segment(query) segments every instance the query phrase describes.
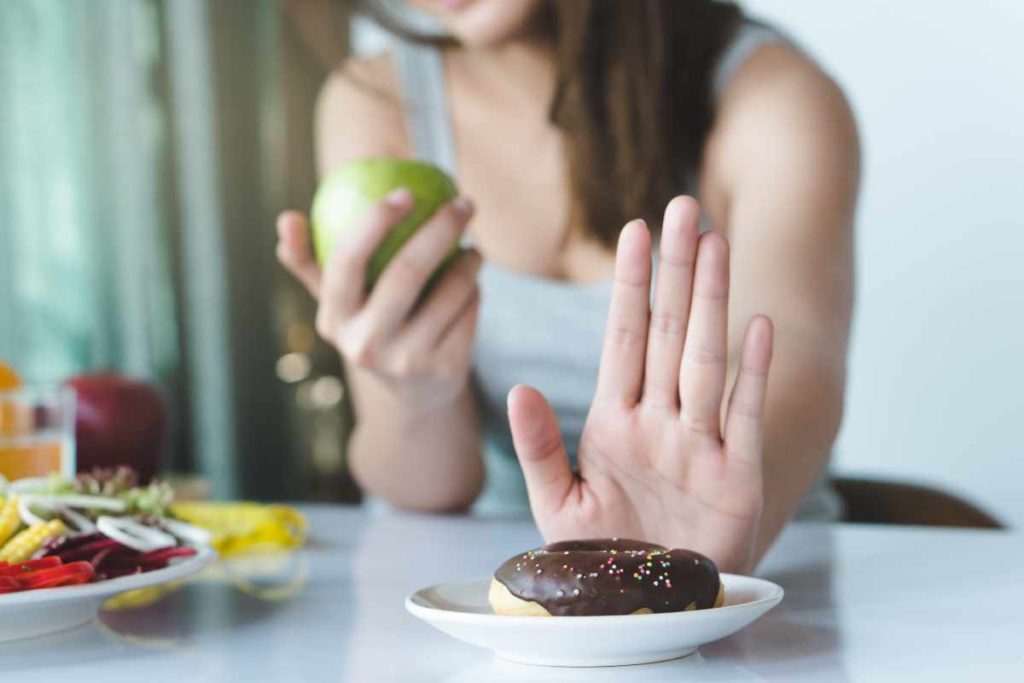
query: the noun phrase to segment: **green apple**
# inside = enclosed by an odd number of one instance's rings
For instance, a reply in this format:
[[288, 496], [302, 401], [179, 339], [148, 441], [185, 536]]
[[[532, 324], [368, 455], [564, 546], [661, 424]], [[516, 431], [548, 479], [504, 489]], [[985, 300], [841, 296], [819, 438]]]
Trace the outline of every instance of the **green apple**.
[[[387, 234], [369, 260], [366, 277], [366, 288], [371, 288], [389, 261], [407, 240], [443, 205], [457, 196], [457, 189], [451, 178], [441, 170], [427, 162], [405, 159], [383, 158], [367, 158], [348, 162], [333, 172], [322, 181], [313, 200], [311, 215], [314, 249], [318, 261], [322, 267], [332, 252], [338, 238], [344, 231], [356, 229], [373, 206], [399, 187], [407, 188], [413, 196], [414, 204], [410, 213]], [[460, 251], [457, 242], [439, 269], [443, 268]]]

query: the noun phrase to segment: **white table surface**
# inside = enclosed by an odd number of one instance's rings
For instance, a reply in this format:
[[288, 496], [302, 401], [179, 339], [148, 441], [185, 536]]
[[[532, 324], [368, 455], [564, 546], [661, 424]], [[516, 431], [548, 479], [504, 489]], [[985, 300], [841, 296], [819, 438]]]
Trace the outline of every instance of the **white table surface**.
[[188, 584], [156, 604], [129, 611], [103, 613], [95, 623], [62, 634], [0, 645], [0, 681], [71, 681], [75, 683], [131, 681], [427, 681], [474, 682], [507, 681], [965, 681], [1024, 681], [1024, 536], [1011, 532], [931, 530], [913, 528], [793, 524], [757, 572], [785, 587], [785, 601], [756, 624], [685, 659], [660, 664], [610, 669], [548, 669], [500, 662], [485, 651], [457, 642], [408, 615], [402, 603], [409, 592], [430, 584], [489, 575], [502, 560], [540, 541], [531, 523], [390, 514], [371, 516], [353, 507], [319, 506], [303, 508], [310, 517], [312, 541], [307, 549], [289, 556], [249, 561], [231, 567], [232, 580], [223, 567]]

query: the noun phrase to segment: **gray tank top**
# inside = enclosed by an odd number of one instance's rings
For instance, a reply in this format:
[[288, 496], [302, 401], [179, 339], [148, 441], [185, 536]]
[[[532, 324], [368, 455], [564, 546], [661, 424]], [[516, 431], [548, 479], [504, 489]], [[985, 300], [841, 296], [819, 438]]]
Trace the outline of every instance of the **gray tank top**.
[[[506, 395], [518, 383], [533, 385], [545, 394], [558, 417], [566, 448], [575, 466], [576, 451], [595, 387], [611, 287], [611, 281], [580, 284], [513, 271], [486, 261], [479, 275], [482, 302], [473, 357], [473, 372], [479, 396], [483, 430], [486, 485], [474, 511], [481, 514], [512, 515], [529, 513], [525, 484], [515, 456], [506, 411]], [[444, 68], [441, 53], [436, 47], [397, 41], [393, 44], [395, 62], [402, 88], [408, 131], [417, 157], [430, 161], [457, 177], [454, 142], [447, 105]], [[793, 44], [777, 30], [760, 23], [746, 22], [726, 50], [715, 69], [714, 88], [720, 94], [735, 71], [763, 45], [775, 43]], [[840, 505], [824, 476], [808, 494], [797, 516], [816, 519], [837, 519]]]

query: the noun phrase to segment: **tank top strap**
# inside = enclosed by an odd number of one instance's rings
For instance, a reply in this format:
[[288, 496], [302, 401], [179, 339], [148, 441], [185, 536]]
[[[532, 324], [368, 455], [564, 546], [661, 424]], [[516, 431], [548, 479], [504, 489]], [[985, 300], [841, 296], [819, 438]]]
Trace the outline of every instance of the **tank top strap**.
[[[393, 44], [397, 73], [403, 94], [406, 125], [415, 156], [435, 164], [451, 174], [456, 172], [456, 158], [447, 93], [442, 51], [436, 46], [397, 39]], [[738, 30], [737, 34], [722, 54], [716, 67], [713, 82], [714, 94], [719, 97], [735, 73], [765, 44], [781, 44], [796, 48], [794, 41], [774, 27], [754, 20], [746, 20]]]
[[450, 114], [447, 101], [442, 51], [434, 45], [413, 43], [409, 41], [397, 40], [394, 46], [395, 65], [403, 95], [406, 126], [415, 157], [433, 163], [453, 176], [457, 170]]
[[779, 44], [799, 49], [793, 40], [777, 29], [771, 26], [755, 20], [747, 19], [739, 28], [735, 36], [720, 57], [714, 73], [713, 84], [713, 91], [716, 98], [721, 96], [730, 81], [737, 71], [763, 46], [771, 44]]

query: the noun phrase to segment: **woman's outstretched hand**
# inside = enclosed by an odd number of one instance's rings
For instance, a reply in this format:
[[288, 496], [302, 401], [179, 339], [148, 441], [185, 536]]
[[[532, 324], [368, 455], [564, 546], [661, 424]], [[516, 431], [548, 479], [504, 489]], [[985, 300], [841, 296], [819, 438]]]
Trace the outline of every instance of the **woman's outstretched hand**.
[[577, 475], [571, 470], [554, 413], [538, 391], [520, 385], [509, 394], [509, 414], [515, 446], [524, 473], [533, 514], [545, 540], [622, 536], [696, 550], [710, 556], [724, 572], [752, 570], [756, 532], [762, 508], [762, 433], [767, 380], [772, 351], [773, 331], [770, 320], [760, 315], [749, 322], [743, 343], [739, 371], [722, 421], [722, 404], [727, 377], [727, 318], [729, 278], [729, 243], [717, 233], [699, 234], [699, 207], [693, 199], [678, 196], [667, 207], [663, 224], [654, 303], [650, 305], [651, 267], [651, 235], [642, 220], [628, 223], [621, 233], [616, 254], [615, 278], [596, 393], [580, 442]]

